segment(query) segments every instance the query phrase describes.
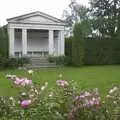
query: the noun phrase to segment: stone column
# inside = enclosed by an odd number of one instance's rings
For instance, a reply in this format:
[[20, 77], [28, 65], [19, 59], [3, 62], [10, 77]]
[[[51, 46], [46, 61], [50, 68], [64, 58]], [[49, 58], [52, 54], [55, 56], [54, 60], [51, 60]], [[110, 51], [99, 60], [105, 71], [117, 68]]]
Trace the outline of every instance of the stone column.
[[54, 31], [53, 30], [49, 30], [49, 36], [48, 43], [49, 55], [54, 55]]
[[65, 48], [64, 43], [64, 31], [59, 31], [58, 35], [59, 33], [58, 38], [58, 56], [64, 55], [64, 46]]
[[60, 56], [61, 54], [61, 33], [62, 32], [58, 31], [58, 43], [57, 41], [58, 45], [57, 44], [58, 48], [58, 53], [57, 51], [58, 54], [56, 55]]
[[27, 30], [23, 28], [22, 31], [22, 55], [25, 56], [27, 55]]
[[60, 34], [61, 42], [60, 40], [61, 44], [60, 43], [61, 47], [61, 49], [60, 52], [61, 50], [60, 54], [63, 55], [64, 55], [64, 51], [65, 45], [64, 41], [65, 43], [64, 38], [64, 31], [62, 30], [61, 29]]
[[10, 57], [14, 57], [15, 55], [14, 45], [15, 37], [15, 33], [14, 35], [15, 31], [14, 28], [8, 28], [9, 36], [9, 55]]

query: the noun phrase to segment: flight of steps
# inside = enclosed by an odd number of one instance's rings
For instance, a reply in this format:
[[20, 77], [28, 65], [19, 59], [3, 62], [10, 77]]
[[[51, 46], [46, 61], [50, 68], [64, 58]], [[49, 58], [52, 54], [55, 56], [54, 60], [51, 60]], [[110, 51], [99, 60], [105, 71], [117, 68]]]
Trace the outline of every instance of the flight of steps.
[[50, 63], [47, 59], [47, 57], [34, 57], [30, 58], [30, 64], [26, 67], [30, 69], [39, 68], [52, 68], [56, 67], [56, 64], [54, 63]]

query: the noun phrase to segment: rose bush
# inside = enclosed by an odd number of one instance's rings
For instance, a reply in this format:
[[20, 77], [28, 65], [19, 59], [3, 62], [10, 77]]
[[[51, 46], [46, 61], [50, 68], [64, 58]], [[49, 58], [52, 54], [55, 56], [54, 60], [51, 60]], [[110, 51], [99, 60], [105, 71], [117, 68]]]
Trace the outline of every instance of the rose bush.
[[[119, 106], [120, 108], [120, 88], [116, 87], [116, 86], [111, 89], [108, 93], [108, 95], [103, 98], [100, 97], [98, 89], [86, 90], [81, 90], [77, 87], [77, 83], [73, 80], [71, 81], [67, 81], [63, 79], [63, 75], [61, 73], [58, 80], [56, 80], [56, 87], [52, 88], [46, 92], [45, 91], [48, 85], [47, 81], [43, 86], [42, 86], [38, 84], [35, 84], [30, 80], [26, 78], [18, 77], [15, 75], [7, 75], [6, 77], [12, 81], [14, 86], [23, 88], [19, 94], [17, 96], [13, 97], [0, 97], [0, 119], [3, 120], [119, 120], [119, 116], [120, 111]], [[32, 74], [34, 74], [33, 72], [32, 70]], [[28, 74], [30, 74], [29, 71]]]

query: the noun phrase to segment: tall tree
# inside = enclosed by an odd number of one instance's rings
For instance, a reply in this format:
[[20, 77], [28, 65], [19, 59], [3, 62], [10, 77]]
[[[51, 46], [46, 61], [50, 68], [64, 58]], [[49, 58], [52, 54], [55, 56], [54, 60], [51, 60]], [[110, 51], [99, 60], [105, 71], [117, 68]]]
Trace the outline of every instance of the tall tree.
[[7, 26], [6, 25], [0, 28], [0, 56], [7, 57], [8, 55], [8, 39]]
[[82, 21], [86, 19], [87, 17], [88, 19], [88, 13], [87, 15], [88, 11], [88, 8], [87, 7], [83, 5], [78, 3], [78, 2], [75, 1], [77, 0], [71, 0], [70, 4], [69, 5], [69, 9], [68, 10], [64, 10], [63, 12], [63, 16], [68, 23], [68, 25], [72, 25], [73, 23]]
[[115, 36], [120, 28], [119, 25], [120, 7], [120, 0], [90, 0], [91, 8], [91, 13], [93, 20], [93, 27], [95, 30], [99, 30], [100, 34], [103, 36], [107, 36], [111, 37]]
[[73, 32], [73, 37], [74, 39], [72, 43], [72, 63], [75, 65], [79, 66], [83, 64], [84, 56], [84, 45], [85, 37], [89, 37], [87, 36], [90, 35], [92, 30], [91, 31], [91, 27], [89, 21], [90, 20], [85, 20], [81, 22], [75, 24]]
[[87, 19], [88, 17], [88, 8], [87, 7], [83, 5], [78, 3], [78, 2], [75, 1], [77, 0], [71, 0], [69, 6], [69, 8], [63, 11], [63, 18], [64, 18], [66, 22], [68, 27], [67, 30], [70, 32], [72, 32], [74, 24], [79, 22], [83, 22], [82, 21]]

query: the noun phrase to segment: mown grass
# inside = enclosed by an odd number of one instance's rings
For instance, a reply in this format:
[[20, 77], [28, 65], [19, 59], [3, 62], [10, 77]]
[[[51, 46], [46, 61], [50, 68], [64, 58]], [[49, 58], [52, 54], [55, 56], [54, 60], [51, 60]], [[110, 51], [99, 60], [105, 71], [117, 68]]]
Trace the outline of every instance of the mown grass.
[[42, 84], [43, 86], [44, 82], [48, 82], [49, 83], [48, 88], [49, 88], [53, 87], [56, 83], [57, 78], [58, 80], [58, 76], [61, 72], [63, 74], [63, 78], [66, 80], [75, 80], [80, 88], [99, 88], [99, 90], [102, 96], [106, 95], [108, 91], [111, 87], [115, 85], [120, 86], [120, 65], [114, 65], [112, 66], [91, 66], [77, 67], [79, 68], [73, 67], [53, 68], [47, 69], [43, 69], [35, 70], [34, 74], [33, 75], [29, 75], [25, 70], [12, 69], [6, 70], [1, 70], [0, 73], [0, 95], [3, 96], [3, 95], [7, 96], [16, 95], [16, 94], [19, 90], [18, 88], [12, 87], [11, 82], [6, 78], [6, 74], [14, 74], [21, 77], [26, 77], [33, 80], [33, 82], [38, 83]]

